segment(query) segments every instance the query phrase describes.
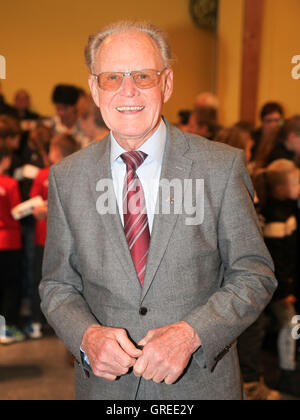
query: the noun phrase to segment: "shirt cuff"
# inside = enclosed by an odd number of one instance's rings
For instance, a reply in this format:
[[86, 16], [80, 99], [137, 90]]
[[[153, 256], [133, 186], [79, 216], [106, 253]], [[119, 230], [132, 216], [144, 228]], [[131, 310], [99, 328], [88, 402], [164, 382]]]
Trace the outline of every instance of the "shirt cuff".
[[81, 347], [80, 348], [81, 357], [83, 364], [84, 364], [88, 365], [86, 366], [90, 368], [90, 363], [88, 357], [84, 351], [83, 351]]

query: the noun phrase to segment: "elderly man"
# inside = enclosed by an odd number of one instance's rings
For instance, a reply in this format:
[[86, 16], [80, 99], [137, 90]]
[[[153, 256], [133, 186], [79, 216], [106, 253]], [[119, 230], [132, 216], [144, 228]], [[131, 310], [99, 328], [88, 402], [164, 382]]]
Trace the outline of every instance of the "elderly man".
[[[112, 400], [185, 399], [243, 399], [243, 393], [236, 347], [236, 339], [259, 315], [269, 301], [276, 287], [271, 259], [264, 245], [251, 198], [252, 186], [244, 164], [243, 152], [178, 130], [162, 117], [163, 104], [169, 100], [173, 87], [170, 47], [163, 32], [153, 25], [121, 21], [90, 37], [86, 52], [87, 62], [92, 73], [89, 80], [92, 96], [110, 130], [110, 135], [53, 167], [50, 173], [48, 233], [41, 286], [42, 308], [49, 322], [76, 358], [76, 398]], [[180, 194], [163, 193], [162, 180], [188, 186], [188, 181], [204, 180], [204, 190], [192, 199], [203, 203], [203, 218], [192, 222], [184, 208], [180, 213]], [[113, 185], [113, 194], [107, 194], [108, 200], [114, 202], [116, 211], [104, 211], [103, 188], [109, 180]], [[157, 203], [162, 195], [163, 205], [168, 202], [170, 211], [157, 210]]]

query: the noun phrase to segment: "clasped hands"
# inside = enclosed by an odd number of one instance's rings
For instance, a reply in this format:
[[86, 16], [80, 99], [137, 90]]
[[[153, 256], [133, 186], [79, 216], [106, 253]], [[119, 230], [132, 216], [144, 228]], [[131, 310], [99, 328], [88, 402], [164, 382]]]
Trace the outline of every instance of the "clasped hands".
[[193, 353], [201, 346], [201, 342], [196, 332], [188, 323], [182, 321], [177, 323], [149, 331], [148, 333], [138, 344], [143, 350], [138, 349], [128, 337], [127, 332], [122, 329], [108, 327], [104, 327], [99, 325], [91, 326], [84, 335], [81, 347], [83, 351], [87, 354], [93, 373], [97, 376], [112, 381], [128, 373], [129, 369], [133, 368], [134, 374], [138, 377], [142, 377], [147, 380], [152, 380], [157, 383], [164, 382], [167, 384], [174, 384], [182, 374], [188, 364]]

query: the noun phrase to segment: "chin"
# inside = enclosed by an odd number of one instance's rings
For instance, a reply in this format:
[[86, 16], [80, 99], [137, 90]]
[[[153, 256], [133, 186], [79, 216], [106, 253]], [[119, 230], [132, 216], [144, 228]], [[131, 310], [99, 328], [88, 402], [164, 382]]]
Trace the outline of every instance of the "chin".
[[112, 131], [118, 134], [119, 136], [124, 137], [140, 138], [144, 137], [145, 133], [149, 132], [148, 131], [147, 129], [138, 129], [138, 127], [134, 126], [133, 128], [132, 123], [130, 127], [120, 127], [117, 129]]

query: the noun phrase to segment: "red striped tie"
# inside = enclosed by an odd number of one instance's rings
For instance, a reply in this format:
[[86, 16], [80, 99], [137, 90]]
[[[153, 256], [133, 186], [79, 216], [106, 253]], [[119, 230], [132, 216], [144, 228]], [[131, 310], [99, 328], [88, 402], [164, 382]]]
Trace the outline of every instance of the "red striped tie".
[[150, 234], [145, 199], [142, 185], [136, 171], [140, 165], [144, 162], [148, 155], [140, 151], [133, 151], [122, 154], [121, 157], [125, 163], [127, 168], [127, 177], [123, 192], [124, 229], [127, 241], [131, 254], [141, 285], [143, 284], [150, 242]]

